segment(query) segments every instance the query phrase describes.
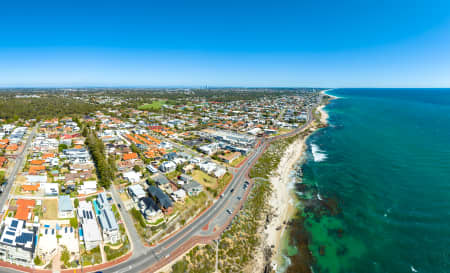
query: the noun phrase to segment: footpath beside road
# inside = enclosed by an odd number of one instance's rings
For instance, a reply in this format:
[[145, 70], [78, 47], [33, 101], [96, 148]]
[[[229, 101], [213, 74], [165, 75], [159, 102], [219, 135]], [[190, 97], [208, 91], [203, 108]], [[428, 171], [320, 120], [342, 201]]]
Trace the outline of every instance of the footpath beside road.
[[[162, 242], [150, 247], [145, 247], [141, 239], [134, 226], [134, 222], [129, 213], [125, 211], [125, 207], [114, 185], [110, 191], [116, 203], [121, 205], [119, 211], [124, 221], [129, 238], [132, 245], [132, 252], [116, 260], [103, 264], [84, 268], [83, 272], [90, 272], [101, 271], [107, 273], [118, 273], [155, 272], [175, 260], [197, 244], [207, 244], [219, 238], [222, 233], [231, 223], [234, 217], [246, 200], [254, 182], [248, 176], [250, 169], [254, 165], [270, 144], [273, 141], [298, 134], [307, 128], [311, 124], [312, 118], [312, 108], [308, 112], [308, 118], [306, 123], [302, 126], [289, 133], [275, 137], [269, 138], [262, 138], [259, 144], [255, 148], [255, 152], [250, 155], [240, 166], [233, 171], [233, 177], [221, 196], [205, 211], [200, 215], [191, 223], [178, 231]], [[23, 267], [18, 267], [4, 262], [0, 262], [0, 266], [4, 265], [10, 269], [5, 268], [4, 272], [17, 272], [16, 270], [27, 272], [46, 273], [50, 270], [35, 270]], [[242, 192], [242, 187], [245, 181], [250, 181], [250, 186]], [[81, 272], [80, 269], [73, 270], [63, 270], [64, 273], [75, 272]], [[224, 212], [228, 208], [233, 208], [231, 214]]]
[[143, 255], [145, 251], [145, 246], [142, 241], [141, 238], [137, 232], [135, 227], [134, 222], [129, 213], [126, 211], [124, 203], [123, 203], [117, 190], [113, 184], [110, 190], [110, 192], [116, 204], [118, 205], [117, 208], [124, 222], [125, 229], [126, 229], [133, 253], [133, 257], [137, 257]]
[[0, 196], [0, 210], [4, 208], [5, 205], [10, 198], [12, 185], [13, 185], [16, 178], [17, 174], [22, 167], [23, 167], [24, 161], [24, 160], [27, 156], [28, 150], [37, 131], [38, 125], [36, 125], [32, 130], [22, 150], [17, 156], [15, 160], [13, 168], [9, 175], [7, 179], [7, 184], [3, 192]]

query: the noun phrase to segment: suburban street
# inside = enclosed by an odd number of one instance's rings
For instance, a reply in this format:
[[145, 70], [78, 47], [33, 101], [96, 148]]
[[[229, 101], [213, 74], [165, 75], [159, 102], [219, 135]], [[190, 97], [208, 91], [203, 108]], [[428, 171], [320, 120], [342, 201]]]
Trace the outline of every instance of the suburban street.
[[15, 180], [17, 174], [22, 167], [25, 159], [27, 156], [27, 152], [37, 131], [37, 124], [32, 130], [27, 140], [23, 149], [17, 157], [16, 157], [14, 165], [12, 170], [9, 175], [7, 179], [7, 184], [3, 192], [0, 196], [0, 208], [3, 210], [4, 207], [11, 194], [10, 192], [13, 184]]
[[[312, 109], [308, 113], [308, 117], [307, 121], [304, 125], [285, 135], [267, 139], [262, 137], [261, 143], [234, 175], [233, 179], [225, 190], [222, 197], [217, 199], [217, 201], [205, 212], [189, 225], [185, 227], [169, 238], [156, 246], [148, 248], [144, 251], [144, 257], [134, 256], [127, 261], [104, 270], [102, 271], [111, 273], [140, 272], [152, 266], [160, 260], [171, 260], [177, 258], [171, 255], [172, 253], [183, 246], [188, 240], [196, 236], [213, 236], [215, 227], [221, 227], [231, 221], [237, 211], [239, 210], [241, 202], [245, 202], [244, 195], [245, 191], [250, 191], [251, 185], [243, 191], [243, 185], [247, 178], [247, 175], [250, 169], [256, 162], [270, 142], [281, 137], [290, 136], [294, 135], [304, 130], [312, 122]], [[226, 212], [227, 209], [233, 210], [231, 215]], [[208, 230], [202, 229], [208, 224]], [[237, 199], [238, 196], [242, 198], [241, 201]]]
[[[145, 247], [136, 231], [129, 213], [124, 210], [124, 205], [116, 189], [112, 188], [111, 192], [116, 203], [121, 205], [120, 212], [125, 222], [126, 226], [133, 248], [133, 255], [126, 261], [102, 270], [100, 272], [117, 273], [151, 272], [155, 266], [159, 268], [169, 263], [183, 253], [179, 251], [193, 238], [206, 238], [208, 241], [219, 237], [224, 228], [231, 223], [232, 218], [236, 215], [246, 198], [248, 193], [254, 184], [249, 180], [250, 184], [246, 189], [243, 188], [244, 182], [248, 180], [248, 173], [252, 167], [257, 161], [271, 142], [282, 137], [292, 136], [302, 131], [309, 126], [312, 120], [312, 110], [308, 110], [308, 118], [306, 123], [293, 131], [284, 135], [268, 138], [260, 138], [258, 146], [237, 171], [233, 174], [233, 178], [221, 196], [202, 214], [189, 224], [162, 242], [155, 246], [151, 247]], [[15, 167], [16, 168], [9, 179], [8, 187], [11, 187], [14, 177], [26, 156], [26, 152], [22, 152]], [[25, 151], [28, 147], [35, 132], [35, 128], [27, 141]], [[2, 272], [19, 272], [16, 270], [3, 267]], [[4, 204], [7, 195], [3, 195], [0, 201]], [[83, 272], [90, 272], [89, 268], [84, 268]]]
[[122, 201], [114, 185], [112, 185], [110, 191], [116, 203], [116, 204], [120, 205], [120, 210], [118, 207], [119, 213], [120, 213], [125, 225], [132, 247], [133, 253], [133, 257], [137, 257], [142, 255], [145, 249], [145, 247], [141, 239], [134, 226], [134, 222], [131, 218], [131, 216], [125, 209], [124, 211], [125, 206]]

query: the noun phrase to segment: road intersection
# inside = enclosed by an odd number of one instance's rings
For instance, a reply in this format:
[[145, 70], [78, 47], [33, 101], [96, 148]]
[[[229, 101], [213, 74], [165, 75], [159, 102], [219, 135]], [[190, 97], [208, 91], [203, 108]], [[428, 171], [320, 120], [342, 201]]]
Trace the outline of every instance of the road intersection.
[[[308, 128], [312, 121], [312, 110], [309, 110], [307, 122], [302, 126], [286, 134], [269, 138], [260, 138], [259, 143], [253, 152], [233, 174], [233, 178], [220, 197], [217, 198], [212, 205], [190, 223], [172, 235], [153, 246], [145, 247], [135, 229], [130, 215], [124, 209], [124, 205], [115, 189], [110, 190], [116, 202], [121, 205], [121, 213], [125, 222], [127, 229], [133, 248], [133, 254], [128, 260], [101, 270], [101, 272], [116, 273], [154, 272], [172, 261], [198, 242], [209, 242], [215, 239], [219, 238], [224, 229], [228, 226], [243, 204], [252, 186], [252, 182], [250, 180], [250, 186], [244, 188], [245, 181], [249, 181], [248, 174], [251, 168], [257, 161], [271, 142], [280, 138], [287, 137], [295, 135]], [[29, 146], [32, 138], [35, 133], [35, 128], [28, 139], [24, 150], [18, 158], [17, 169], [14, 169], [10, 177], [11, 181], [8, 182], [9, 191], [19, 168], [23, 163], [23, 159], [27, 156], [25, 152]], [[17, 270], [6, 268], [2, 268], [2, 272], [18, 272]], [[0, 201], [0, 205], [4, 205], [4, 203], [7, 199], [5, 194]], [[83, 272], [91, 272], [90, 268], [85, 268]]]

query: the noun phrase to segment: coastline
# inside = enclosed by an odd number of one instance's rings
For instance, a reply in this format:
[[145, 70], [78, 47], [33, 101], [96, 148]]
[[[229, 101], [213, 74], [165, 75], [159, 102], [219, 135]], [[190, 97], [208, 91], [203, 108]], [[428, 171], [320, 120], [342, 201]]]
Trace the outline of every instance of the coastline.
[[[320, 93], [329, 96], [329, 100], [315, 109], [320, 112], [320, 118], [319, 122], [314, 121], [305, 131], [307, 134], [303, 136], [299, 136], [285, 151], [283, 155], [276, 171], [269, 179], [272, 185], [272, 193], [269, 199], [269, 204], [272, 209], [270, 221], [266, 226], [264, 233], [265, 242], [261, 252], [268, 248], [272, 249], [271, 266], [276, 273], [284, 263], [283, 252], [283, 239], [288, 228], [290, 219], [294, 216], [297, 210], [296, 205], [298, 201], [292, 187], [294, 183], [292, 173], [301, 162], [304, 156], [306, 149], [306, 142], [309, 136], [313, 134], [318, 129], [327, 126], [329, 116], [325, 108], [329, 101], [339, 98], [325, 92], [330, 90], [325, 90]], [[264, 265], [264, 261], [256, 264]], [[258, 260], [265, 257], [259, 257]]]
[[307, 137], [300, 137], [286, 149], [286, 150], [275, 173], [269, 179], [272, 185], [272, 193], [269, 200], [269, 204], [272, 209], [271, 219], [264, 232], [265, 244], [272, 249], [272, 260], [271, 265], [276, 271], [282, 263], [282, 239], [288, 226], [288, 221], [295, 214], [296, 210], [295, 204], [296, 202], [296, 198], [294, 193], [291, 189], [290, 185], [293, 184], [292, 173], [294, 171], [295, 167], [303, 155], [306, 148], [306, 141]]

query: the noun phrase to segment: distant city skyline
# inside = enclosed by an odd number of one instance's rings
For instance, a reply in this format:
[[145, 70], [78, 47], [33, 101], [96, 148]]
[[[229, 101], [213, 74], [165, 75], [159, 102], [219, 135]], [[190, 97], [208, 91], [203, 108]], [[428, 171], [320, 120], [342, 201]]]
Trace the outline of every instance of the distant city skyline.
[[206, 1], [173, 1], [169, 3], [162, 1], [27, 1], [2, 3], [2, 14], [0, 21], [0, 88], [9, 87], [205, 87], [334, 87], [450, 87], [450, 1], [436, 0], [400, 1], [229, 1], [225, 3]]

